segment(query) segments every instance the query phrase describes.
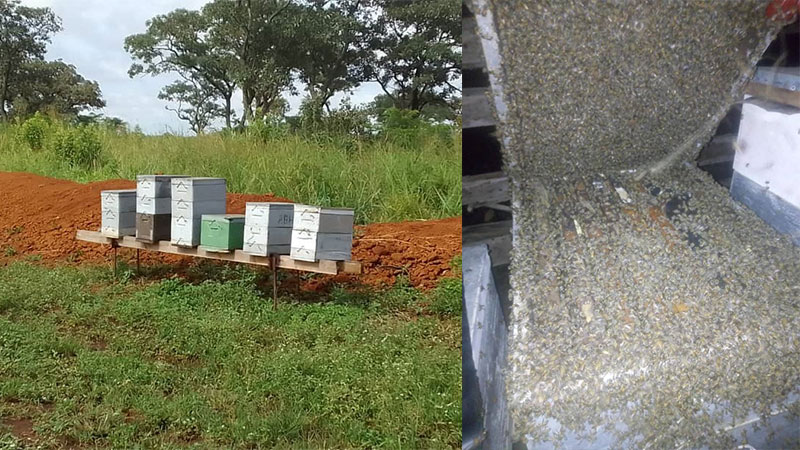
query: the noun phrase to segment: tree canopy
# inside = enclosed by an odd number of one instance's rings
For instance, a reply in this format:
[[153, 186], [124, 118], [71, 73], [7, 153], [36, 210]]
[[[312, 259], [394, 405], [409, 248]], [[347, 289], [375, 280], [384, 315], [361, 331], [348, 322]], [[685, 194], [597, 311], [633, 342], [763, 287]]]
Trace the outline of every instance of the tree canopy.
[[51, 41], [52, 35], [61, 30], [60, 19], [48, 8], [37, 8], [22, 6], [18, 0], [0, 0], [0, 118], [7, 121], [12, 115], [27, 116], [39, 111], [47, 110], [66, 116], [73, 117], [85, 109], [105, 106], [98, 84], [85, 79], [77, 73], [75, 67], [60, 61], [44, 61], [47, 44]]
[[[160, 98], [197, 108], [201, 99], [205, 105], [202, 124], [209, 125], [214, 118], [223, 118], [226, 127], [234, 126], [232, 99], [235, 92], [241, 92], [243, 116], [238, 124], [243, 126], [255, 120], [258, 111], [273, 111], [285, 102], [284, 94], [298, 94], [296, 80], [304, 86], [304, 107], [312, 118], [330, 110], [330, 100], [337, 93], [350, 91], [365, 82], [378, 82], [391, 106], [419, 111], [453, 107], [461, 93], [455, 82], [461, 75], [461, 28], [460, 5], [453, 0], [398, 1], [386, 0], [213, 0], [197, 12], [180, 9], [149, 19], [143, 33], [132, 35], [125, 40], [125, 48], [134, 59], [129, 75], [173, 73], [183, 80], [164, 89], [181, 91], [180, 97], [162, 92]], [[181, 117], [192, 123], [192, 113]], [[219, 104], [221, 108], [212, 108], [210, 103]]]

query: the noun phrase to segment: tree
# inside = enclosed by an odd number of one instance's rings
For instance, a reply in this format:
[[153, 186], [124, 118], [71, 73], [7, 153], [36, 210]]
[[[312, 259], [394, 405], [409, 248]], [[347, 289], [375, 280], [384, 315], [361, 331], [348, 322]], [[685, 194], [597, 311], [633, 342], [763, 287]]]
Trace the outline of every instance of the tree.
[[13, 84], [9, 90], [15, 115], [26, 116], [31, 115], [37, 111], [49, 110], [65, 117], [74, 118], [82, 111], [89, 108], [101, 108], [105, 106], [105, 102], [102, 98], [99, 86], [96, 82], [87, 80], [77, 73], [75, 67], [59, 60], [55, 61], [45, 61], [34, 59], [23, 63], [18, 71], [18, 83]]
[[12, 86], [20, 77], [19, 69], [24, 63], [32, 59], [42, 59], [52, 35], [61, 29], [60, 20], [49, 8], [36, 8], [21, 6], [18, 0], [0, 0], [0, 115], [6, 121], [9, 117], [9, 108], [12, 101]]
[[[376, 13], [370, 6], [371, 0], [340, 0], [336, 1], [316, 0], [304, 10], [295, 41], [300, 45], [296, 63], [300, 78], [307, 86], [309, 107], [321, 110], [324, 106], [330, 112], [328, 101], [336, 93], [357, 87], [365, 78], [366, 64], [371, 53], [369, 35], [369, 25], [370, 15]], [[320, 110], [313, 114], [319, 116]]]
[[178, 9], [167, 14], [157, 16], [147, 22], [147, 29], [144, 33], [128, 36], [125, 40], [125, 48], [137, 62], [133, 63], [128, 73], [132, 77], [146, 73], [152, 75], [174, 72], [186, 80], [195, 80], [212, 91], [224, 104], [224, 117], [227, 128], [231, 127], [233, 113], [232, 98], [237, 86], [232, 65], [232, 56], [228, 50], [209, 41], [210, 28], [214, 25], [210, 18], [197, 11]]
[[461, 26], [460, 5], [456, 0], [401, 1], [394, 0], [379, 0], [382, 12], [373, 27], [374, 35], [372, 46], [376, 51], [368, 74], [378, 82], [386, 95], [391, 98], [397, 108], [421, 111], [426, 105], [435, 102], [447, 102], [452, 94], [461, 90], [452, 83], [461, 75]]
[[216, 117], [220, 117], [226, 114], [226, 110], [214, 101], [217, 94], [214, 87], [199, 79], [191, 79], [179, 80], [163, 88], [159, 95], [159, 99], [177, 102], [177, 107], [166, 107], [167, 110], [174, 111], [179, 118], [188, 122], [191, 129], [200, 136]]
[[241, 125], [243, 126], [252, 120], [255, 110], [269, 111], [272, 107], [272, 103], [281, 98], [282, 92], [291, 89], [291, 67], [290, 61], [297, 52], [296, 43], [290, 39], [292, 29], [299, 17], [299, 7], [290, 0], [216, 0], [203, 7], [202, 14], [210, 21], [209, 40], [231, 57], [227, 60], [242, 91], [243, 118]]

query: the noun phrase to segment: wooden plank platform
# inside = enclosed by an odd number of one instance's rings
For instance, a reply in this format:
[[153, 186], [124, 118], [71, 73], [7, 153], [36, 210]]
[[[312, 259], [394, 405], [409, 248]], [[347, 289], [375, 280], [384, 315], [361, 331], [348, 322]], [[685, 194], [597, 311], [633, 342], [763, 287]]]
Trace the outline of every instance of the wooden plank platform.
[[472, 128], [496, 125], [493, 114], [487, 95], [488, 88], [468, 88], [463, 90], [463, 104], [462, 108], [463, 114], [463, 119], [462, 128]]
[[[127, 236], [117, 239], [104, 236], [98, 231], [78, 230], [76, 234], [76, 239], [89, 242], [107, 245], [116, 245], [120, 247], [132, 248], [186, 256], [220, 260], [264, 266], [270, 266], [270, 257], [263, 257], [246, 254], [241, 250], [236, 250], [230, 253], [224, 253], [210, 252], [197, 247], [193, 248], [179, 247], [167, 241], [161, 241], [151, 244], [138, 241], [132, 236]], [[307, 262], [292, 259], [286, 255], [279, 255], [278, 259], [277, 268], [328, 274], [348, 273], [360, 274], [362, 270], [361, 263], [353, 261], [341, 261], [321, 260], [314, 262]]]
[[511, 195], [508, 177], [502, 171], [477, 175], [465, 176], [462, 177], [462, 204], [469, 208], [476, 208], [482, 206], [490, 206], [511, 200]]
[[484, 62], [481, 44], [476, 32], [477, 28], [474, 18], [464, 18], [462, 21], [462, 34], [463, 38], [462, 53], [462, 66], [464, 70], [475, 69], [479, 69], [484, 67]]

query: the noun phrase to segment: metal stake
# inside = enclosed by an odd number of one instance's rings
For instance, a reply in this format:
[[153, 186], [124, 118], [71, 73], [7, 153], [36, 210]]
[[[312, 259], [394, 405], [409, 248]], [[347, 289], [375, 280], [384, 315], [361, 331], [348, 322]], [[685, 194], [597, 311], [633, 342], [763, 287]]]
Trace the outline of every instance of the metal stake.
[[270, 259], [270, 265], [272, 270], [273, 290], [273, 310], [277, 310], [278, 304], [278, 299], [277, 276], [277, 256], [272, 255]]
[[117, 276], [117, 250], [118, 246], [117, 246], [115, 241], [112, 245], [113, 251], [113, 274], [116, 279]]
[[137, 275], [140, 275], [140, 249], [137, 248], [136, 251], [136, 271]]

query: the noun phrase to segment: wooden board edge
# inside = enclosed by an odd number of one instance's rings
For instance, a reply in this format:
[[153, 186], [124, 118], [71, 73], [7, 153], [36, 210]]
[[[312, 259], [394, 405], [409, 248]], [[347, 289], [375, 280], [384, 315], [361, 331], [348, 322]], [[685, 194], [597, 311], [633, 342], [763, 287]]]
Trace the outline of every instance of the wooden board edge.
[[[229, 253], [209, 252], [199, 247], [193, 248], [181, 247], [166, 241], [161, 241], [154, 243], [147, 243], [138, 241], [132, 236], [127, 236], [117, 239], [104, 236], [99, 231], [77, 230], [76, 239], [83, 241], [100, 244], [111, 245], [115, 242], [121, 247], [139, 249], [177, 255], [236, 262], [269, 267], [271, 263], [270, 258], [248, 254], [239, 249]], [[358, 274], [362, 273], [362, 267], [360, 262], [352, 261], [341, 261], [321, 260], [310, 262], [295, 260], [286, 255], [279, 255], [277, 267], [287, 269], [335, 275], [339, 273], [347, 273]]]

